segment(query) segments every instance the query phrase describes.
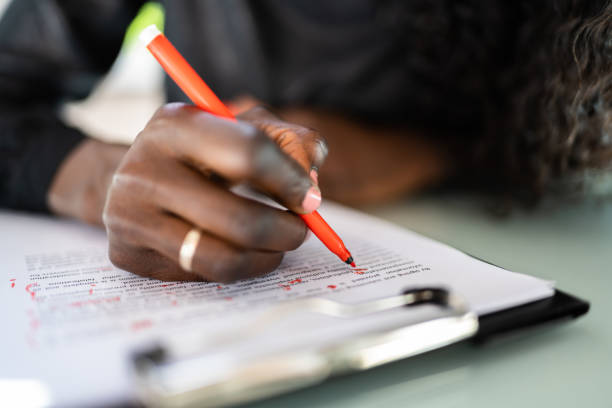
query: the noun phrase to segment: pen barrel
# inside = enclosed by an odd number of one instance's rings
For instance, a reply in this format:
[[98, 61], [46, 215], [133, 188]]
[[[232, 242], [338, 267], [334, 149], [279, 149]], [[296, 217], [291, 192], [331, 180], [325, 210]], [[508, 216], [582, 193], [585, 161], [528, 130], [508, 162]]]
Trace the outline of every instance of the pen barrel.
[[340, 238], [320, 215], [317, 211], [315, 211], [309, 214], [300, 214], [300, 216], [308, 227], [313, 233], [329, 250], [335, 254], [344, 262], [351, 257], [351, 255]]
[[[167, 73], [196, 106], [215, 115], [231, 120], [236, 121], [232, 113], [214, 93], [171, 43], [155, 26], [151, 25], [143, 30], [140, 35], [141, 40]], [[353, 259], [350, 253], [340, 238], [316, 211], [312, 213], [300, 215], [304, 222], [328, 249], [339, 257], [342, 261], [354, 266]]]
[[159, 34], [146, 46], [166, 72], [182, 90], [196, 106], [215, 115], [223, 117], [227, 119], [235, 120], [235, 118], [229, 110], [207, 85], [203, 80], [163, 34]]

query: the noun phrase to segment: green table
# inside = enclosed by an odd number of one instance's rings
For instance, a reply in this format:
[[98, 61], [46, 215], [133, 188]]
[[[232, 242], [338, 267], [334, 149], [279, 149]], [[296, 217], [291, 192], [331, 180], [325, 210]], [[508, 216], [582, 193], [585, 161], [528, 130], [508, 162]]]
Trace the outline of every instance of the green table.
[[591, 309], [588, 314], [575, 321], [545, 326], [482, 346], [464, 343], [361, 373], [332, 379], [320, 385], [257, 403], [251, 407], [393, 407], [397, 406], [436, 407], [612, 407], [612, 212], [612, 204], [594, 200], [556, 206], [548, 205], [531, 212], [515, 211], [509, 218], [497, 218], [470, 200], [449, 196], [431, 196], [367, 210], [374, 214], [425, 235], [449, 244], [473, 255], [508, 269], [555, 281], [557, 287], [591, 302]]

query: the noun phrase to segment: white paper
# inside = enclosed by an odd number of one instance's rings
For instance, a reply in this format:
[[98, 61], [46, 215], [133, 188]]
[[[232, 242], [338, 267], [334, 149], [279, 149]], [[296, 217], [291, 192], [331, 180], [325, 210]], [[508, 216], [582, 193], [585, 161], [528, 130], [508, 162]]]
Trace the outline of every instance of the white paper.
[[130, 353], [158, 339], [190, 339], [200, 344], [210, 344], [211, 349], [222, 342], [228, 354], [268, 352], [283, 347], [297, 347], [361, 332], [398, 321], [417, 321], [433, 311], [426, 308], [408, 313], [404, 309], [361, 320], [357, 323], [296, 313], [249, 345], [225, 343], [223, 339], [246, 327], [269, 308], [283, 301], [312, 297], [320, 297], [351, 303], [396, 295], [413, 286], [441, 286], [462, 294], [477, 313], [487, 313], [550, 296], [554, 293], [550, 283], [483, 263], [447, 246], [385, 222], [339, 206], [327, 204], [320, 212], [340, 235], [354, 256], [360, 270], [356, 271], [341, 262], [315, 238], [311, 238], [299, 249], [287, 254], [278, 270], [264, 277], [231, 284], [164, 282], [143, 278], [115, 268], [107, 258], [106, 238], [103, 231], [71, 221], [5, 212], [0, 214], [0, 257], [5, 281], [0, 283], [0, 311], [4, 325], [0, 355], [0, 380], [35, 380], [46, 389], [52, 405], [106, 404], [134, 399], [130, 373]]

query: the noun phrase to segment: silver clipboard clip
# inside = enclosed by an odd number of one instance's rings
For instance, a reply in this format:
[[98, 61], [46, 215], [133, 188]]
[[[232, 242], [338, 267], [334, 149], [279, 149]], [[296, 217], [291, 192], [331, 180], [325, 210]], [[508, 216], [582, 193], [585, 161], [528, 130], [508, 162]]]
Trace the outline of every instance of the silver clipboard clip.
[[238, 329], [231, 337], [245, 339], [256, 331], [265, 330], [266, 325], [283, 318], [297, 308], [340, 318], [352, 318], [401, 307], [417, 307], [424, 304], [437, 306], [444, 312], [440, 317], [380, 331], [373, 331], [355, 338], [349, 338], [312, 350], [284, 352], [264, 355], [247, 361], [218, 378], [210, 374], [210, 366], [196, 355], [185, 357], [170, 356], [163, 348], [157, 347], [134, 356], [134, 370], [139, 398], [146, 406], [180, 407], [226, 406], [260, 399], [319, 383], [332, 376], [371, 368], [439, 348], [473, 336], [478, 331], [478, 317], [468, 307], [462, 298], [442, 288], [417, 288], [408, 290], [397, 296], [350, 305], [319, 298], [312, 298], [283, 303], [281, 307], [276, 306], [248, 327]]

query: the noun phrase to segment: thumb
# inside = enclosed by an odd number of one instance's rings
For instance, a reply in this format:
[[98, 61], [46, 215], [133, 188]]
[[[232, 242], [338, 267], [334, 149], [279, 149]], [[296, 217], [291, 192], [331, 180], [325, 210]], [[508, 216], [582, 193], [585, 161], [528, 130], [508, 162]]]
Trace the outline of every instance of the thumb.
[[323, 137], [316, 130], [295, 124], [282, 121], [282, 120], [263, 107], [256, 107], [240, 115], [240, 119], [247, 121], [262, 131], [278, 145], [282, 151], [296, 161], [310, 176], [313, 181], [318, 185], [318, 170], [323, 164], [328, 153], [327, 145]]
[[249, 165], [245, 172], [246, 181], [254, 187], [263, 192], [292, 211], [301, 214], [310, 213], [316, 210], [321, 204], [321, 193], [319, 187], [310, 177], [307, 171], [294, 159], [287, 154], [272, 140], [261, 131], [254, 128], [250, 123], [238, 122], [238, 126], [250, 127], [256, 134], [251, 141]]

